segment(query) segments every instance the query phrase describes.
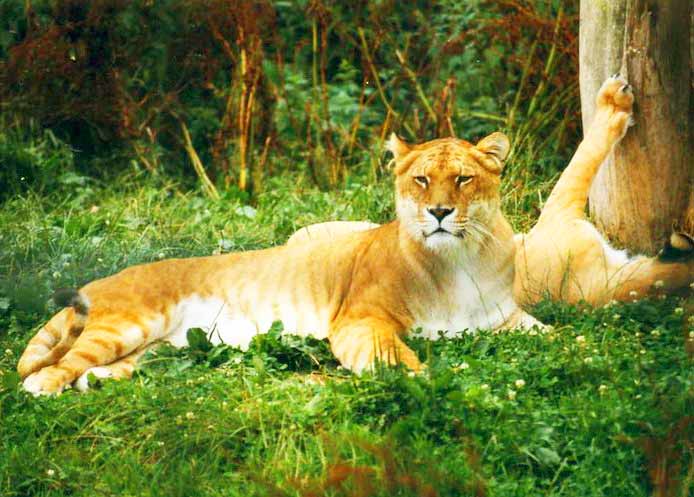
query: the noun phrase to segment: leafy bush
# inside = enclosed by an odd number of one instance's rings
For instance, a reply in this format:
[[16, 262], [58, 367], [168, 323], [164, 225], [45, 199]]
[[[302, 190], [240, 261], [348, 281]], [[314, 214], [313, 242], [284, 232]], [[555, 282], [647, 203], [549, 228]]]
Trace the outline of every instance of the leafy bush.
[[149, 172], [199, 177], [210, 195], [233, 184], [244, 190], [262, 191], [267, 176], [301, 171], [323, 188], [341, 185], [349, 173], [367, 174], [372, 181], [381, 174], [383, 140], [391, 130], [414, 142], [452, 134], [474, 140], [500, 127], [510, 134], [527, 174], [547, 176], [563, 164], [578, 137], [577, 46], [577, 2], [515, 0], [459, 2], [353, 2], [346, 4], [316, 1], [219, 0], [124, 2], [117, 0], [53, 2], [38, 0], [19, 8], [16, 2], [1, 2], [2, 22], [8, 31], [0, 38], [0, 90], [5, 114], [21, 122], [32, 119], [81, 152], [78, 158], [83, 171], [122, 170], [133, 161]]
[[53, 189], [60, 184], [68, 184], [73, 181], [77, 181], [78, 176], [74, 172], [73, 152], [70, 146], [56, 138], [51, 130], [47, 129], [42, 132], [38, 131], [34, 125], [26, 129], [15, 127], [0, 128], [0, 202], [12, 196], [25, 192], [30, 188], [38, 192]]

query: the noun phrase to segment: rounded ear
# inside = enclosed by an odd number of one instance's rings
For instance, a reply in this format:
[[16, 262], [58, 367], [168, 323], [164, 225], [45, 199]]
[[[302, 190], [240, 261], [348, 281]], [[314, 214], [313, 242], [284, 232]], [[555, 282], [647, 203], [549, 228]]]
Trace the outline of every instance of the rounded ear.
[[386, 149], [392, 153], [396, 161], [408, 153], [411, 149], [410, 145], [400, 139], [395, 133], [391, 133], [390, 137], [386, 143]]
[[487, 155], [494, 160], [497, 165], [497, 172], [501, 172], [504, 160], [507, 158], [510, 148], [510, 142], [507, 136], [500, 132], [494, 132], [481, 140], [477, 143], [476, 148]]

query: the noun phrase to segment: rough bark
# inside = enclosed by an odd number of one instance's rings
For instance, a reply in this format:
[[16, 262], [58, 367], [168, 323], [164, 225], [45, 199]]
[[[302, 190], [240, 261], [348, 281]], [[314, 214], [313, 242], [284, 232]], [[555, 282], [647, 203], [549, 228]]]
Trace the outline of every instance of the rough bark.
[[590, 212], [598, 228], [617, 244], [642, 253], [655, 254], [672, 231], [673, 225], [690, 234], [694, 234], [694, 163], [692, 157], [692, 146], [694, 103], [692, 84], [694, 14], [691, 0], [581, 0], [580, 15], [580, 87], [584, 130], [593, 117], [595, 94], [605, 78], [617, 72], [625, 75], [633, 86], [635, 97], [635, 124], [599, 171], [590, 193]]

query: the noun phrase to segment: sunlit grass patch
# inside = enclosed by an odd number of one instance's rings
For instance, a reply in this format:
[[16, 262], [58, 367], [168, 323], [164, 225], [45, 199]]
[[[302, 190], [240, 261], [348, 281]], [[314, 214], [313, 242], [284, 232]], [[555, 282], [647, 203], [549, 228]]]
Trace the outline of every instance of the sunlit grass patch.
[[54, 309], [47, 299], [58, 286], [78, 285], [135, 263], [175, 256], [199, 255], [269, 246], [283, 242], [291, 231], [305, 223], [336, 219], [387, 220], [393, 208], [389, 181], [361, 188], [357, 183], [332, 194], [282, 180], [252, 203], [232, 196], [213, 203], [168, 183], [159, 184], [132, 177], [126, 185], [107, 187], [95, 182], [86, 193], [78, 189], [46, 197], [28, 194], [5, 203], [0, 210], [2, 252], [0, 256], [0, 451], [0, 491], [4, 495], [355, 495], [368, 490], [364, 495], [650, 495], [654, 487], [650, 467], [666, 467], [671, 484], [677, 486], [692, 465], [690, 414], [694, 412], [692, 364], [684, 346], [691, 330], [685, 305], [674, 297], [598, 308], [543, 302], [534, 313], [554, 328], [553, 332], [466, 333], [432, 342], [414, 336], [407, 340], [429, 368], [414, 378], [401, 369], [380, 368], [359, 377], [339, 368], [325, 342], [280, 334], [278, 329], [254, 339], [248, 351], [208, 344], [199, 334], [185, 350], [165, 346], [149, 353], [131, 381], [97, 381], [86, 395], [70, 391], [57, 398], [34, 398], [21, 391], [14, 368], [27, 339]]

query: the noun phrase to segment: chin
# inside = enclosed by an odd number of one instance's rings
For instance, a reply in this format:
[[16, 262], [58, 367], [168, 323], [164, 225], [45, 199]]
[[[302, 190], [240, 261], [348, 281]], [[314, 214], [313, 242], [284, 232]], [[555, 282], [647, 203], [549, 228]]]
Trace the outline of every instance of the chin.
[[425, 238], [425, 246], [431, 250], [438, 252], [455, 250], [459, 250], [463, 247], [462, 239], [451, 234], [441, 232], [439, 233], [435, 233]]

